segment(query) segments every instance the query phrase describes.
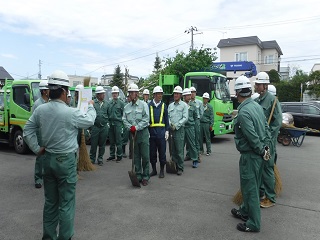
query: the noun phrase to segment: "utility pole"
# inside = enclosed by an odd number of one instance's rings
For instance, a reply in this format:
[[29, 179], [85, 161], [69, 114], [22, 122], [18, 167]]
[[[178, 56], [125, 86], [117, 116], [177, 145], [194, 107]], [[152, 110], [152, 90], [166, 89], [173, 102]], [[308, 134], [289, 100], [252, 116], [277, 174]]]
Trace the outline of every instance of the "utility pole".
[[194, 33], [194, 31], [196, 32], [198, 31], [197, 27], [195, 27], [191, 26], [188, 30], [187, 28], [184, 33], [188, 33], [187, 34], [191, 33], [191, 45], [190, 50], [192, 51], [194, 47], [194, 45], [193, 36], [197, 34], [202, 34], [202, 32], [198, 33]]
[[41, 60], [39, 60], [39, 68], [38, 79], [42, 80], [41, 79], [42, 75], [41, 74], [41, 63], [42, 65]]

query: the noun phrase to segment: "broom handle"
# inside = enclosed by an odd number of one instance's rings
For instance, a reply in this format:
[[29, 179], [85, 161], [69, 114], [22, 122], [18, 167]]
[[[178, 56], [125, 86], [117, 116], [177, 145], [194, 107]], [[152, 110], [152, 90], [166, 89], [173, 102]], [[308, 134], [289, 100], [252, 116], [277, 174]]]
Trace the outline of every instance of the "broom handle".
[[268, 125], [270, 125], [271, 119], [273, 115], [275, 107], [277, 101], [277, 97], [276, 97], [274, 102], [272, 108], [268, 121]]
[[134, 164], [134, 147], [135, 143], [136, 131], [133, 135], [132, 133], [132, 172], [135, 173]]

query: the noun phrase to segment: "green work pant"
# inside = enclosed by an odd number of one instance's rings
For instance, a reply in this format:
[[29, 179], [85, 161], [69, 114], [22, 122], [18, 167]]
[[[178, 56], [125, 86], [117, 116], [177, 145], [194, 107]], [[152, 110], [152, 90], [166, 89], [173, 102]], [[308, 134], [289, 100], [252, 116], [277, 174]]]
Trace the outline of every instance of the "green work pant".
[[260, 230], [261, 220], [260, 206], [259, 189], [261, 182], [263, 161], [262, 157], [252, 152], [253, 153], [242, 153], [240, 159], [239, 163], [240, 175], [240, 181], [241, 191], [243, 198], [243, 202], [239, 209], [242, 215], [249, 217], [246, 223], [246, 226], [253, 230], [257, 231]]
[[195, 131], [195, 130], [194, 126], [185, 126], [184, 131], [185, 129], [185, 137], [186, 151], [186, 155], [190, 157], [192, 161], [197, 161], [198, 159], [198, 152], [196, 148]]
[[[43, 161], [43, 175], [44, 185], [45, 201], [43, 215], [43, 240], [66, 240], [72, 237], [74, 233], [75, 201], [75, 195], [77, 178], [76, 163], [76, 153], [54, 154], [46, 152]], [[58, 238], [57, 235], [57, 228], [59, 224]]]
[[205, 138], [206, 147], [206, 151], [207, 153], [211, 153], [211, 144], [210, 127], [210, 123], [201, 123], [200, 126], [200, 140], [199, 138], [200, 150], [202, 152], [204, 152], [203, 143], [203, 138]]
[[194, 124], [195, 134], [195, 144], [197, 152], [197, 156], [199, 155], [200, 151], [200, 120], [198, 119], [196, 120], [195, 121], [195, 126]]
[[128, 130], [123, 128], [122, 141], [123, 141], [122, 144], [124, 146], [126, 146], [128, 142], [129, 138], [130, 131], [128, 131]]
[[122, 134], [123, 132], [123, 126], [121, 122], [117, 123], [111, 123], [110, 126], [109, 136], [110, 146], [110, 155], [111, 157], [115, 157], [116, 154], [117, 156], [118, 159], [122, 159], [123, 150], [122, 152], [123, 138]]
[[148, 127], [144, 129], [136, 132], [136, 136], [134, 140], [134, 149], [133, 156], [136, 175], [140, 182], [143, 179], [149, 180], [150, 177], [149, 172], [149, 163], [150, 159], [149, 152], [149, 134]]
[[105, 151], [106, 142], [108, 134], [108, 126], [98, 127], [94, 125], [93, 124], [91, 131], [91, 139], [90, 158], [92, 163], [95, 163], [96, 159], [96, 155], [97, 147], [99, 146], [97, 162], [102, 162]]
[[43, 165], [42, 163], [44, 156], [38, 156], [36, 157], [35, 166], [35, 175], [34, 173], [35, 184], [39, 184], [37, 183], [43, 184], [43, 176], [42, 178], [43, 172]]
[[173, 140], [172, 145], [172, 150], [171, 155], [172, 153], [172, 159], [177, 165], [178, 170], [184, 171], [184, 154], [185, 136], [185, 131], [184, 127], [180, 127], [179, 130], [174, 130], [172, 136]]
[[272, 139], [272, 142], [270, 142], [270, 149], [271, 157], [269, 161], [264, 161], [263, 166], [262, 177], [262, 181], [260, 189], [260, 195], [265, 195], [271, 202], [275, 203], [276, 201], [275, 184], [274, 167], [274, 163], [276, 155], [275, 148], [275, 143], [276, 139]]

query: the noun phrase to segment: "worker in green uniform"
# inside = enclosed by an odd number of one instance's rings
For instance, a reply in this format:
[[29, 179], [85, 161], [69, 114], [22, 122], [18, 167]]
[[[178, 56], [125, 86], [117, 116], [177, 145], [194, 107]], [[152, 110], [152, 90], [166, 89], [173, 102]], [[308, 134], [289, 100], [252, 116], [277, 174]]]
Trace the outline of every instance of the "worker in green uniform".
[[131, 103], [127, 104], [124, 109], [123, 117], [123, 121], [125, 128], [131, 132], [133, 139], [134, 144], [134, 148], [133, 157], [136, 175], [141, 182], [143, 186], [147, 186], [150, 177], [149, 172], [149, 132], [148, 128], [149, 124], [149, 110], [147, 105], [145, 102], [138, 99], [139, 87], [135, 84], [131, 84], [128, 88], [129, 95], [131, 99]]
[[[42, 80], [39, 84], [39, 88], [41, 95], [41, 97], [35, 101], [33, 106], [32, 109], [32, 113], [34, 112], [37, 107], [49, 101], [49, 93], [50, 91], [48, 87], [48, 81], [46, 80]], [[38, 156], [36, 157], [35, 166], [35, 171], [34, 176], [35, 184], [35, 188], [41, 188], [43, 183], [42, 174], [43, 168], [42, 166], [43, 156]], [[39, 132], [38, 135], [39, 137]]]
[[[123, 158], [125, 158], [127, 157], [126, 150], [126, 146], [128, 143], [129, 141], [129, 159], [132, 159], [132, 146], [130, 136], [130, 131], [126, 129], [126, 128], [123, 123], [123, 134], [122, 132], [123, 141], [122, 145], [123, 151]], [[125, 105], [126, 105], [131, 102], [131, 100], [129, 96], [129, 92], [128, 94], [127, 92], [126, 99]]]
[[206, 154], [208, 157], [211, 153], [211, 134], [213, 122], [214, 121], [213, 110], [212, 106], [208, 103], [210, 98], [208, 93], [206, 92], [205, 92], [202, 97], [203, 97], [203, 107], [204, 111], [202, 116], [200, 120], [200, 152], [204, 153], [203, 142], [203, 138], [205, 138], [206, 148]]
[[[274, 206], [276, 202], [275, 183], [274, 169], [274, 165], [276, 162], [277, 153], [276, 152], [276, 147], [278, 134], [282, 124], [282, 112], [280, 103], [276, 102], [275, 108], [270, 121], [269, 125], [271, 133], [271, 142], [270, 147], [272, 155], [270, 160], [264, 163], [263, 171], [262, 176], [262, 182], [260, 190], [260, 194], [261, 200], [260, 206], [264, 208], [268, 208]], [[261, 72], [257, 74], [255, 82], [255, 91], [261, 95], [254, 100], [263, 108], [265, 116], [267, 120], [269, 119], [274, 102], [277, 101], [276, 97], [272, 93], [268, 92], [268, 85], [270, 82], [268, 74], [265, 72]]]
[[185, 134], [185, 124], [188, 119], [188, 105], [184, 102], [181, 99], [183, 91], [179, 85], [174, 88], [173, 94], [174, 102], [170, 103], [168, 107], [169, 122], [170, 128], [172, 135], [172, 147], [171, 151], [172, 159], [177, 165], [177, 175], [182, 175], [184, 168], [184, 156]]
[[123, 150], [122, 146], [123, 142], [123, 123], [122, 119], [124, 108], [125, 103], [120, 99], [119, 98], [119, 89], [117, 86], [113, 86], [115, 87], [112, 87], [112, 99], [109, 103], [108, 109], [108, 113], [110, 125], [109, 139], [110, 143], [110, 156], [107, 160], [109, 161], [114, 160], [116, 160], [116, 162], [120, 162], [122, 160]]
[[204, 111], [203, 107], [203, 103], [198, 99], [196, 99], [196, 92], [197, 94], [196, 88], [192, 86], [191, 88], [190, 86], [191, 96], [191, 100], [194, 104], [196, 106], [197, 116], [194, 127], [195, 129], [195, 141], [197, 152], [198, 157], [198, 161], [201, 162], [200, 145], [201, 144], [203, 144], [203, 140], [200, 141], [200, 120], [202, 116]]
[[148, 104], [152, 101], [148, 98], [150, 97], [150, 93], [148, 89], [144, 89], [143, 94], [143, 101], [144, 101]]
[[[106, 142], [108, 136], [109, 128], [108, 115], [107, 111], [108, 107], [108, 103], [105, 100], [105, 91], [103, 87], [101, 86], [97, 86], [95, 90], [96, 97], [94, 100], [94, 107], [96, 111], [96, 117], [95, 122], [91, 129], [91, 142], [90, 155], [90, 159], [93, 164], [95, 164], [96, 160], [96, 156], [97, 157], [97, 161], [99, 166], [103, 166], [103, 157], [105, 152]], [[98, 154], [98, 158], [96, 155], [97, 149], [98, 146], [99, 147]]]
[[235, 83], [235, 90], [237, 99], [240, 104], [238, 108], [238, 115], [234, 118], [235, 140], [235, 144], [237, 149], [241, 155], [239, 163], [241, 192], [243, 197], [243, 202], [239, 210], [234, 208], [230, 211], [234, 217], [247, 221], [244, 223], [239, 223], [237, 226], [237, 230], [245, 232], [256, 232], [260, 231], [261, 217], [260, 212], [259, 189], [261, 181], [263, 162], [269, 160], [270, 156], [270, 150], [267, 144], [270, 142], [270, 132], [262, 109], [251, 97], [252, 89], [250, 81], [246, 76], [240, 76]]
[[198, 152], [196, 147], [195, 128], [195, 123], [198, 118], [198, 114], [195, 102], [191, 101], [191, 92], [189, 88], [185, 88], [183, 91], [183, 95], [184, 101], [188, 106], [188, 119], [185, 124], [185, 136], [186, 154], [193, 162], [193, 168], [197, 168], [198, 166]]
[[[74, 234], [75, 200], [75, 194], [77, 178], [76, 165], [77, 167], [76, 156], [78, 145], [77, 140], [78, 128], [87, 128], [93, 125], [96, 115], [92, 100], [89, 101], [88, 110], [86, 114], [77, 109], [68, 107], [66, 103], [69, 84], [69, 78], [64, 72], [57, 70], [49, 77], [48, 82], [50, 102], [42, 105], [37, 108], [27, 122], [24, 129], [24, 139], [32, 151], [38, 155], [44, 155], [43, 166], [43, 174], [45, 201], [43, 213], [43, 240], [65, 240], [70, 239]], [[37, 131], [41, 132], [37, 138]], [[59, 229], [57, 234], [57, 226]]]

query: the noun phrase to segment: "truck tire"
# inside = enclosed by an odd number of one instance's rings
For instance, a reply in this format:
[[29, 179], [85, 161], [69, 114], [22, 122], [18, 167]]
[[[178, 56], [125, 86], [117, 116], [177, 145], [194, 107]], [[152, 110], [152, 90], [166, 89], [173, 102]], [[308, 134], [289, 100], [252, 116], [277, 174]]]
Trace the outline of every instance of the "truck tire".
[[25, 142], [23, 138], [23, 135], [21, 130], [17, 130], [14, 134], [13, 144], [16, 152], [19, 154], [24, 154], [28, 151], [28, 147]]

